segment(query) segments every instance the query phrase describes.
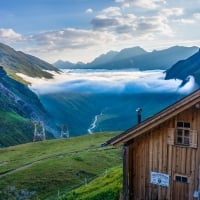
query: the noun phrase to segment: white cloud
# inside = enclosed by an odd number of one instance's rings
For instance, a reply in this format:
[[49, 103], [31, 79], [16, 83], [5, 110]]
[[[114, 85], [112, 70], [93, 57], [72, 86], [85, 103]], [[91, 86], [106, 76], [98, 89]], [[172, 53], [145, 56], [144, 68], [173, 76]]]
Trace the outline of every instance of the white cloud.
[[7, 29], [1, 28], [0, 31], [0, 39], [4, 41], [15, 41], [20, 40], [22, 39], [22, 35], [18, 33], [16, 33], [13, 29], [9, 28], [11, 29]]
[[200, 19], [200, 13], [195, 13], [190, 17], [186, 18], [182, 18], [174, 19], [171, 21], [174, 22], [180, 25], [180, 24], [187, 25], [194, 25], [198, 23], [199, 23]]
[[26, 46], [28, 48], [23, 47], [23, 49], [18, 49], [25, 51], [25, 52], [41, 58], [51, 63], [55, 62], [60, 59], [63, 60], [67, 60], [72, 62], [76, 62], [80, 61], [85, 62], [89, 62], [103, 52], [108, 51], [110, 47], [116, 40], [116, 36], [113, 34], [105, 31], [103, 32], [81, 29], [67, 28], [65, 29], [45, 32], [33, 35], [27, 37], [27, 41]]
[[93, 13], [93, 9], [92, 8], [88, 8], [85, 12], [85, 13], [89, 14]]
[[84, 48], [82, 49], [96, 45], [100, 45], [101, 43], [105, 44], [108, 43], [113, 40], [113, 35], [110, 34], [106, 32], [102, 33], [89, 30], [80, 29], [68, 28], [66, 29], [61, 30], [46, 32], [34, 35], [30, 37], [30, 40], [35, 41], [38, 46], [43, 47], [44, 50], [45, 48], [45, 51], [54, 50], [56, 49], [58, 51], [68, 49], [75, 49]]
[[174, 16], [181, 16], [185, 13], [184, 12], [183, 8], [164, 8], [166, 9], [162, 9], [160, 12], [160, 15], [164, 15], [165, 17]]
[[180, 88], [182, 81], [173, 79], [169, 80], [164, 80], [165, 74], [161, 71], [144, 71], [144, 72], [133, 70], [95, 70], [76, 70], [74, 71], [70, 70], [66, 70], [66, 72], [59, 74], [55, 74], [54, 79], [50, 80], [34, 78], [31, 78], [27, 76], [22, 74], [17, 74], [26, 80], [32, 83], [31, 88], [36, 91], [40, 94], [61, 92], [94, 93], [115, 93], [113, 94], [123, 93], [136, 94], [134, 93], [163, 92], [161, 93], [177, 92], [186, 93], [193, 90], [196, 86], [194, 78], [191, 77], [190, 81], [182, 88]]
[[193, 16], [195, 20], [200, 20], [200, 13], [194, 13]]
[[190, 25], [191, 24], [195, 24], [195, 20], [191, 19], [176, 19], [172, 21], [179, 24], [186, 24]]
[[117, 3], [122, 3], [123, 7], [128, 7], [135, 6], [147, 9], [156, 9], [160, 7], [161, 5], [166, 4], [166, 1], [164, 0], [116, 0]]
[[121, 9], [118, 7], [109, 7], [107, 8], [102, 11], [102, 15], [110, 16], [111, 17], [115, 17], [123, 15], [121, 13]]
[[[159, 35], [159, 34], [171, 36], [173, 35], [173, 32], [171, 28], [168, 23], [168, 21], [165, 17], [157, 15], [153, 16], [137, 16], [133, 14], [119, 14], [113, 15], [109, 13], [113, 13], [108, 11], [109, 15], [105, 10], [100, 14], [91, 21], [94, 30], [112, 32], [121, 37], [122, 33], [126, 35], [126, 38], [129, 34], [129, 38], [132, 38], [136, 36], [139, 37], [143, 37], [150, 34], [154, 34]], [[121, 10], [117, 9], [118, 13]]]

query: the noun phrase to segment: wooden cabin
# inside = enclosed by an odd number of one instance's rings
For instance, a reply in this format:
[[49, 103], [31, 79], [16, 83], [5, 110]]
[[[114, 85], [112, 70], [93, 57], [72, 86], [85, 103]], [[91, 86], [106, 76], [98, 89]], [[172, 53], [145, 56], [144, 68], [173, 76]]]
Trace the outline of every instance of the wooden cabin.
[[151, 117], [132, 128], [106, 142], [107, 144], [118, 145], [123, 144], [124, 153], [123, 166], [123, 200], [191, 200], [200, 199], [200, 90], [197, 90], [188, 96]]

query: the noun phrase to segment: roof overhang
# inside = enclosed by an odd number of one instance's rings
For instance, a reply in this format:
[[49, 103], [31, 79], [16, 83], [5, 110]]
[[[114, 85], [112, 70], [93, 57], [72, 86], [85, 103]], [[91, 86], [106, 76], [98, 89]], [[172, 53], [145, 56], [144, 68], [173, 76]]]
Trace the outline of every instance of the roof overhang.
[[196, 91], [182, 99], [168, 107], [156, 114], [137, 125], [129, 129], [117, 136], [112, 138], [106, 142], [106, 144], [117, 145], [125, 143], [141, 135], [171, 118], [175, 116], [181, 112], [199, 103], [200, 101], [200, 89], [196, 90]]

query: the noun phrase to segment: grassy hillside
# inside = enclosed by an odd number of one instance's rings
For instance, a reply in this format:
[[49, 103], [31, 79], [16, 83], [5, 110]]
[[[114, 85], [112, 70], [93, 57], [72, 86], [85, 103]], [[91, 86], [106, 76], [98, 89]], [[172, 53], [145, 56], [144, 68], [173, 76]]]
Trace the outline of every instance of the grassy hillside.
[[31, 143], [3, 149], [0, 150], [0, 194], [6, 198], [9, 196], [19, 195], [25, 191], [25, 194], [33, 199], [53, 199], [57, 198], [58, 190], [60, 194], [68, 192], [84, 184], [86, 179], [88, 182], [100, 175], [104, 172], [112, 167], [120, 165], [122, 161], [121, 152], [121, 148], [103, 147], [100, 144], [119, 133], [100, 133], [98, 134], [88, 135], [74, 138], [53, 140], [35, 143]]
[[[50, 121], [50, 118], [48, 114], [45, 110], [37, 96], [25, 85], [9, 77], [0, 65], [0, 125], [0, 146], [2, 147], [24, 143], [32, 141], [33, 133], [34, 129], [31, 120], [37, 120], [41, 119], [45, 122], [46, 130], [48, 124], [46, 123]], [[54, 136], [47, 131], [47, 136], [51, 138]]]
[[55, 71], [53, 72], [59, 72], [59, 70], [54, 67], [50, 64], [33, 56], [26, 54], [22, 52], [16, 51], [12, 48], [2, 43], [0, 43], [0, 65], [4, 67], [4, 68], [7, 72], [10, 75], [14, 78], [16, 78], [15, 72], [16, 73], [22, 73], [32, 77], [39, 77], [52, 78], [52, 74], [49, 73], [43, 70]]
[[19, 144], [28, 142], [32, 141], [33, 137], [33, 126], [30, 120], [24, 118], [15, 113], [11, 112], [3, 112], [0, 108], [0, 147], [2, 147]]
[[59, 198], [59, 200], [118, 200], [122, 192], [122, 167], [118, 167], [112, 168], [104, 173], [99, 177], [92, 181], [87, 185], [81, 187], [67, 194], [66, 194]]

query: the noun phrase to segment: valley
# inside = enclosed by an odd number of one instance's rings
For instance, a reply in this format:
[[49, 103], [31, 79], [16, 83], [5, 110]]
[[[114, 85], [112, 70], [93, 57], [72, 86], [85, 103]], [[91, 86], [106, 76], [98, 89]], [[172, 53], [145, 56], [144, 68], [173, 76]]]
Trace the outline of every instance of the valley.
[[181, 87], [182, 80], [176, 79], [165, 80], [165, 73], [161, 70], [151, 70], [147, 71], [133, 70], [83, 70], [72, 69], [64, 71], [61, 75], [55, 75], [55, 78], [51, 81], [46, 81], [42, 80], [42, 87], [39, 81], [33, 81], [31, 89], [37, 93], [42, 103], [51, 116], [55, 121], [57, 125], [65, 124], [69, 127], [70, 136], [85, 135], [83, 134], [105, 131], [123, 131], [137, 124], [136, 110], [138, 107], [142, 108], [142, 121], [159, 111], [177, 101], [189, 93], [197, 89], [197, 85], [193, 81], [193, 79]]

